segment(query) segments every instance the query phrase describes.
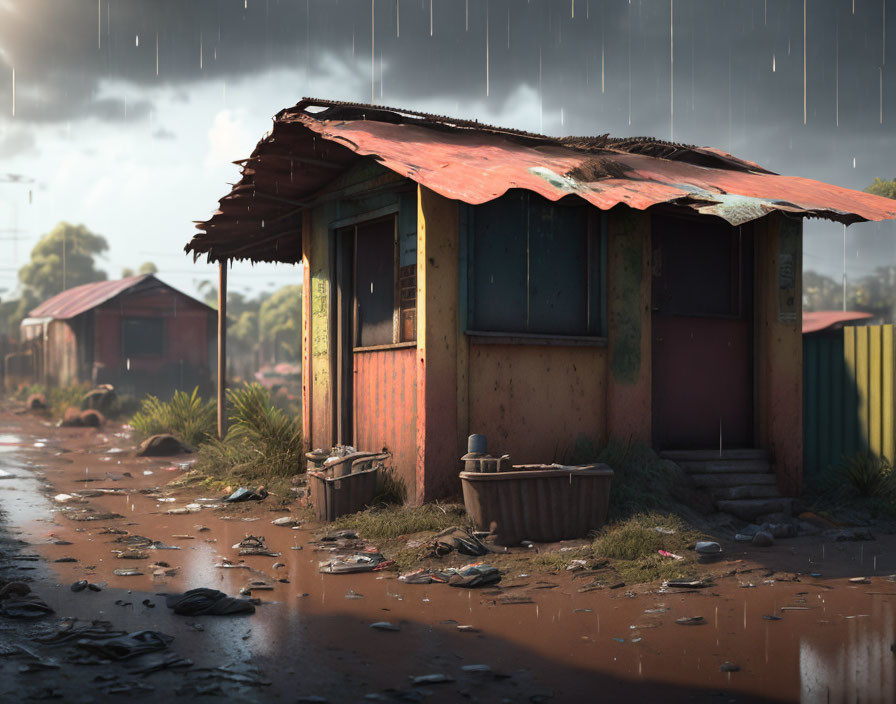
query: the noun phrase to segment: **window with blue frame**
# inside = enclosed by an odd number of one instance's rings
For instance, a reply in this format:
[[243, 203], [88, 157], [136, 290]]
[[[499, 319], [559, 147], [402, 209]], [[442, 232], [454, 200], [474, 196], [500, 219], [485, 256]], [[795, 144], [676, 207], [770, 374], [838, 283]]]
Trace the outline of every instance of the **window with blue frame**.
[[475, 332], [561, 336], [598, 337], [604, 335], [604, 215], [581, 203], [552, 202], [529, 191], [511, 191], [496, 200], [470, 208], [468, 215], [468, 331]]

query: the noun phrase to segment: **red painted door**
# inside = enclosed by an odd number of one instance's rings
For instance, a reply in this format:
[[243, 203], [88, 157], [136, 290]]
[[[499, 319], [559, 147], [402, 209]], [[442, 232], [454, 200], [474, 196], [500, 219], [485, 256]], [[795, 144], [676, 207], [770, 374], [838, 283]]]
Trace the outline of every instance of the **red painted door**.
[[653, 440], [657, 449], [735, 448], [753, 446], [753, 240], [749, 226], [733, 227], [721, 222], [655, 216], [653, 222], [652, 338]]

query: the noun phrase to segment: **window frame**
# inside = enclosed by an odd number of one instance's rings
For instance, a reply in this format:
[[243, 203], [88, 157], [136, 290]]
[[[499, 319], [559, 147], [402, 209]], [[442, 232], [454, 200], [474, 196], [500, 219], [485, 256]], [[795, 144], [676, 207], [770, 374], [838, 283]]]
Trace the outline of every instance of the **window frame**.
[[[342, 233], [350, 230], [352, 267], [351, 277], [352, 293], [351, 310], [352, 352], [360, 352], [416, 346], [416, 317], [417, 307], [416, 264], [400, 267], [400, 231], [399, 214], [397, 210], [382, 216], [367, 219], [339, 228]], [[359, 230], [365, 227], [391, 221], [393, 230], [392, 245], [393, 268], [392, 273], [392, 331], [391, 342], [373, 345], [355, 345], [361, 338], [361, 324], [359, 312], [357, 270], [358, 254], [358, 238]], [[409, 269], [413, 274], [413, 283], [405, 283], [404, 289], [414, 288], [413, 305], [402, 308], [402, 282], [410, 280]], [[413, 313], [412, 339], [407, 339], [402, 324], [402, 313]]]
[[[165, 356], [167, 350], [166, 329], [165, 318], [157, 316], [140, 316], [120, 316], [120, 327], [121, 333], [120, 346], [122, 359], [136, 358], [145, 359], [160, 358]], [[161, 329], [160, 340], [160, 347], [159, 351], [131, 353], [125, 350], [126, 329], [129, 322], [148, 321], [157, 322]]]
[[[475, 268], [476, 206], [464, 205], [461, 215], [461, 264], [464, 269], [461, 277], [467, 281], [461, 287], [461, 310], [465, 317], [463, 326], [466, 334], [475, 344], [500, 344], [578, 346], [607, 346], [607, 213], [579, 201], [562, 200], [553, 202], [543, 199], [552, 208], [585, 208], [585, 240], [586, 250], [585, 333], [547, 333], [523, 331], [496, 331], [477, 324], [476, 314]], [[522, 191], [526, 198], [540, 198], [538, 194]], [[527, 282], [526, 295], [528, 296], [531, 282]], [[520, 204], [525, 207], [526, 200]]]

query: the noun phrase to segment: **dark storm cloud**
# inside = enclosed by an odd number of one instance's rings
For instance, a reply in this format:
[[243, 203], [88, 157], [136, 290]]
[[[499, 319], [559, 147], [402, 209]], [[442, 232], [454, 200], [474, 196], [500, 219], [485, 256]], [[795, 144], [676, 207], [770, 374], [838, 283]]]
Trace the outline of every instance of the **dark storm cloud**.
[[173, 139], [177, 136], [174, 132], [163, 127], [160, 127], [153, 132], [152, 137], [155, 139], [164, 140], [168, 140]]
[[[95, 105], [103, 79], [149, 87], [177, 83], [188, 93], [190, 84], [207, 79], [233, 79], [284, 66], [314, 77], [336, 56], [357, 61], [360, 83], [369, 83], [371, 44], [371, 2], [365, 0], [8, 0], [0, 5], [0, 54], [10, 70], [15, 66], [18, 86], [17, 117], [26, 121], [69, 120], [85, 116], [123, 120], [124, 99], [105, 96], [103, 105]], [[659, 136], [668, 137], [670, 0], [432, 0], [375, 0], [374, 82], [380, 82], [380, 57], [385, 67], [385, 99], [408, 102], [437, 96], [449, 104], [486, 95], [486, 43], [490, 102], [500, 105], [522, 84], [540, 90], [549, 109], [563, 107], [569, 131], [591, 132], [602, 118], [616, 123], [629, 120], [629, 85], [633, 127], [655, 125]], [[802, 2], [798, 0], [679, 0], [675, 2], [675, 62], [677, 131], [684, 138], [709, 125], [717, 145], [746, 124], [802, 123]], [[840, 123], [848, 128], [878, 122], [881, 66], [886, 89], [894, 84], [882, 60], [882, 0], [857, 0], [854, 16], [851, 0], [813, 0], [807, 4], [807, 121], [812, 128], [835, 122], [836, 57], [839, 52]], [[11, 104], [11, 81], [0, 85], [3, 103]], [[147, 106], [127, 110], [128, 120], [144, 116]], [[885, 89], [884, 114], [896, 106]], [[284, 106], [300, 97], [284, 93]]]
[[[369, 102], [372, 92], [378, 102], [412, 108], [421, 104], [487, 121], [492, 114], [514, 113], [513, 99], [536, 95], [545, 131], [556, 134], [644, 134], [726, 149], [776, 170], [861, 188], [878, 175], [892, 177], [896, 137], [896, 43], [884, 48], [883, 0], [854, 0], [830, 0], [674, 0], [674, 20], [670, 23], [670, 0], [376, 0], [371, 87], [371, 1], [363, 0], [0, 0], [0, 120], [9, 120], [12, 66], [16, 68], [16, 122], [68, 122], [88, 117], [118, 121], [143, 119], [151, 110], [152, 88], [165, 85], [189, 102], [192, 90], [203, 82], [257, 77], [273, 69], [291, 69], [297, 78], [283, 87], [282, 107], [311, 92]], [[351, 87], [325, 85], [337, 65], [355, 73]], [[889, 12], [887, 37], [896, 37], [895, 6]], [[674, 92], [670, 72], [671, 31], [674, 26]], [[484, 106], [485, 113], [470, 115], [473, 103]]]
[[0, 158], [11, 158], [34, 150], [36, 141], [32, 134], [21, 129], [18, 129], [7, 132], [0, 132]]

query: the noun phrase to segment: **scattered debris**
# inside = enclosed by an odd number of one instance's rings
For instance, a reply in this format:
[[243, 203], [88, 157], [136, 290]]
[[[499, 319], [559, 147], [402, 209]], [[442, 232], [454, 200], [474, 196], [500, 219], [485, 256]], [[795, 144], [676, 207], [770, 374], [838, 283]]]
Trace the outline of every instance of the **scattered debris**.
[[136, 456], [143, 457], [160, 457], [193, 452], [192, 448], [182, 442], [174, 436], [169, 434], [158, 434], [149, 437], [140, 444], [136, 451]]
[[276, 557], [281, 555], [281, 553], [272, 551], [266, 546], [264, 536], [247, 535], [244, 539], [231, 547], [238, 549], [241, 556], [256, 555]]
[[262, 485], [256, 489], [240, 488], [235, 490], [229, 495], [220, 499], [226, 503], [233, 503], [249, 501], [260, 501], [268, 496], [268, 492]]
[[181, 594], [170, 594], [166, 596], [166, 606], [179, 615], [223, 615], [252, 614], [256, 608], [247, 600], [228, 596], [217, 590], [206, 588], [196, 588]]
[[692, 617], [684, 617], [676, 619], [675, 622], [680, 625], [703, 625], [706, 623], [704, 618], [701, 616], [694, 616]]
[[400, 627], [396, 625], [386, 621], [381, 621], [370, 624], [370, 628], [377, 630], [384, 631], [399, 631]]

